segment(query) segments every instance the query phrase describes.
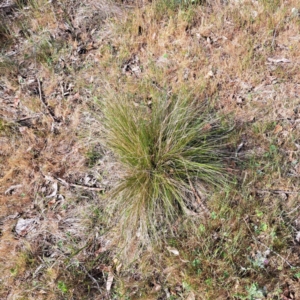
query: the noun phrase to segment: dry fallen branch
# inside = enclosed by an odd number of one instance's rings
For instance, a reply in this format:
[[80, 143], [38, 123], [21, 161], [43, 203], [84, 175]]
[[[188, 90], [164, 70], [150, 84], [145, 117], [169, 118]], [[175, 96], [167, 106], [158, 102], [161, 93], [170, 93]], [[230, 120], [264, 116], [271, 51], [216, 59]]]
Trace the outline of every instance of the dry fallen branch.
[[290, 63], [292, 62], [288, 59], [284, 58], [277, 58], [279, 59], [271, 58], [266, 59], [269, 61], [267, 62], [274, 63]]
[[[37, 76], [36, 78], [38, 83], [39, 97], [41, 102], [45, 108], [48, 112], [48, 113], [50, 116], [53, 122], [55, 123], [56, 121], [55, 117], [49, 108], [49, 107], [43, 97], [41, 86], [41, 83]], [[53, 129], [53, 124], [52, 127]]]
[[57, 180], [65, 186], [70, 187], [80, 188], [81, 189], [95, 191], [104, 191], [105, 189], [103, 188], [91, 187], [83, 185], [82, 185], [71, 183], [66, 182], [64, 179], [58, 177]]
[[[52, 182], [59, 181], [60, 183], [68, 188], [70, 187], [79, 188], [84, 190], [99, 191], [97, 192], [105, 191], [105, 188], [92, 187], [84, 185], [74, 184], [75, 183], [70, 183], [61, 178], [57, 177], [53, 177], [46, 175], [42, 174], [45, 179]], [[49, 197], [51, 196], [46, 196]]]
[[32, 119], [38, 118], [42, 115], [41, 114], [37, 114], [36, 115], [25, 117], [20, 119], [16, 119], [13, 121], [18, 123]]
[[300, 192], [300, 190], [296, 191], [282, 190], [274, 190], [270, 189], [268, 190], [255, 190], [259, 193], [268, 193], [279, 194], [283, 193], [288, 194], [299, 194]]
[[297, 206], [297, 207], [293, 209], [289, 212], [286, 214], [288, 215], [293, 213], [299, 209], [300, 207], [300, 205]]

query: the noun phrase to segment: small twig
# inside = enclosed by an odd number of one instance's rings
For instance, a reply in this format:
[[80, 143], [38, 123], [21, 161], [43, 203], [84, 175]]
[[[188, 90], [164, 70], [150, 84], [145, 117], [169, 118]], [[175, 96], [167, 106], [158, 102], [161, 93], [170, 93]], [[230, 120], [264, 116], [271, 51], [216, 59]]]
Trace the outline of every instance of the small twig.
[[[271, 252], [273, 253], [280, 258], [291, 268], [295, 267], [289, 263], [285, 258], [275, 251], [270, 248], [266, 245], [260, 241], [256, 239], [256, 243], [257, 242], [266, 248]], [[254, 238], [254, 236], [251, 237]]]
[[37, 114], [37, 115], [25, 117], [20, 119], [15, 119], [14, 122], [19, 122], [17, 123], [24, 121], [32, 119], [39, 118], [40, 116], [40, 114]]
[[243, 219], [247, 227], [251, 234], [252, 239], [256, 242], [260, 244], [266, 248], [271, 252], [280, 258], [291, 268], [295, 267], [289, 263], [285, 258], [275, 251], [273, 250], [269, 247], [257, 239], [253, 234], [251, 229], [245, 219], [244, 217]]
[[99, 292], [102, 293], [102, 291], [100, 287], [98, 282], [97, 281], [86, 269], [82, 264], [81, 266], [83, 270], [86, 274], [96, 285]]
[[298, 209], [300, 206], [299, 204], [297, 207], [293, 209], [289, 212], [288, 211], [287, 215], [291, 214], [297, 210], [298, 210]]
[[55, 121], [55, 119], [52, 114], [51, 111], [50, 111], [48, 106], [45, 102], [43, 98], [41, 87], [41, 84], [39, 79], [38, 78], [37, 76], [36, 78], [38, 83], [39, 97], [41, 102], [48, 112], [50, 116], [54, 123]]
[[271, 193], [278, 194], [282, 193], [289, 194], [296, 194], [300, 193], [299, 189], [298, 191], [279, 190], [255, 190], [259, 193]]
[[235, 157], [237, 157], [239, 152], [243, 147], [244, 146], [244, 142], [242, 141], [238, 146], [235, 153]]
[[44, 178], [49, 181], [55, 182], [55, 180], [59, 181], [60, 183], [69, 188], [71, 185], [71, 187], [80, 188], [86, 190], [99, 191], [103, 191], [106, 189], [102, 188], [93, 187], [82, 185], [71, 183], [68, 182], [61, 178], [55, 176], [55, 177], [48, 176], [41, 173]]
[[103, 191], [106, 189], [102, 188], [92, 187], [82, 185], [74, 184], [70, 184], [70, 186], [83, 189], [86, 190], [99, 191]]
[[276, 45], [276, 36], [277, 32], [276, 34], [279, 24], [280, 26], [281, 20], [276, 26], [274, 30], [273, 31], [273, 35], [272, 40], [271, 47], [274, 49]]
[[61, 82], [60, 83], [60, 84], [62, 96], [64, 99], [64, 88]]
[[66, 182], [65, 180], [58, 177], [57, 176], [57, 180], [61, 182], [64, 185], [68, 187], [71, 186], [71, 187], [80, 188], [86, 190], [98, 191], [102, 191], [106, 190], [104, 188], [90, 187], [88, 186], [75, 184]]

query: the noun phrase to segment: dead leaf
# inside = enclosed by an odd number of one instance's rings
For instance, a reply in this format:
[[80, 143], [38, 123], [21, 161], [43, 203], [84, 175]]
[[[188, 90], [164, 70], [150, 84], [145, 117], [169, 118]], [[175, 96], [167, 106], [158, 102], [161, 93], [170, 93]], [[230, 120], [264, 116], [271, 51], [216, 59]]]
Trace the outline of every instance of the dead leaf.
[[89, 42], [86, 47], [86, 50], [89, 51], [93, 49], [95, 49], [94, 46], [93, 42]]
[[238, 95], [236, 99], [236, 103], [239, 104], [243, 104], [244, 100], [244, 98], [242, 96]]
[[111, 266], [109, 266], [104, 264], [100, 264], [97, 268], [98, 269], [105, 272], [111, 272]]
[[202, 132], [207, 132], [208, 131], [212, 128], [211, 124], [208, 123], [204, 125], [202, 129], [204, 131]]
[[51, 198], [55, 196], [56, 196], [58, 189], [58, 185], [56, 181], [52, 184], [53, 192], [49, 195], [45, 197], [47, 198]]
[[48, 206], [51, 206], [55, 204], [56, 203], [56, 199], [54, 198], [48, 202]]
[[163, 270], [163, 274], [167, 274], [168, 277], [175, 269], [175, 267], [174, 266], [170, 266], [168, 267]]
[[168, 251], [176, 256], [180, 255], [179, 254], [179, 251], [177, 249], [168, 247], [167, 248]]
[[186, 299], [187, 300], [195, 300], [195, 294], [191, 291], [188, 295]]
[[242, 81], [240, 82], [240, 86], [243, 90], [248, 91], [250, 91], [252, 89], [252, 85], [247, 83], [247, 82]]
[[107, 292], [110, 292], [114, 277], [113, 273], [110, 271], [109, 271], [107, 280], [106, 284], [106, 288]]
[[243, 148], [244, 144], [243, 140], [238, 146], [236, 150], [236, 156], [238, 152]]
[[115, 257], [113, 261], [114, 263], [115, 267], [116, 265], [116, 272], [118, 275], [122, 266], [122, 262], [121, 264], [120, 261], [116, 258]]
[[72, 96], [70, 100], [71, 101], [75, 101], [79, 99], [80, 98], [80, 94], [78, 92]]
[[17, 223], [15, 229], [16, 233], [21, 236], [25, 236], [29, 231], [31, 231], [37, 222], [37, 220], [35, 219], [26, 219], [20, 218]]
[[104, 252], [108, 250], [107, 249], [106, 247], [101, 247], [96, 251], [95, 252], [95, 256], [99, 255], [99, 254]]
[[19, 106], [20, 100], [20, 98], [16, 96], [14, 99], [14, 106], [15, 108]]
[[284, 58], [277, 58], [279, 59], [272, 58], [268, 58], [267, 60], [272, 63], [289, 63], [292, 62], [288, 59]]
[[161, 290], [161, 285], [155, 284], [154, 291], [157, 292]]
[[25, 134], [28, 130], [29, 129], [25, 126], [21, 126], [20, 128], [19, 126], [19, 130], [21, 134]]
[[37, 293], [45, 295], [46, 293], [47, 295], [47, 292], [43, 290], [41, 290]]
[[206, 74], [205, 79], [206, 79], [214, 77], [214, 74], [212, 70], [211, 70]]
[[11, 194], [9, 195], [13, 194], [14, 191], [19, 188], [22, 187], [22, 184], [17, 184], [19, 185], [13, 185], [8, 188], [4, 193], [6, 195]]
[[122, 266], [122, 263], [120, 263], [120, 264], [116, 266], [116, 270], [117, 274], [119, 274]]
[[283, 127], [281, 125], [277, 124], [275, 127], [274, 132], [276, 134], [282, 131]]

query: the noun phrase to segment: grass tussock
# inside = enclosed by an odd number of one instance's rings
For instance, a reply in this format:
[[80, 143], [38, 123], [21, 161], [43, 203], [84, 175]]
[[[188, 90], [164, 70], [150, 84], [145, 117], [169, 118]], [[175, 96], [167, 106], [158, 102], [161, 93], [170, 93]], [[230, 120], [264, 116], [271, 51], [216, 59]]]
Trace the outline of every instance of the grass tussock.
[[192, 100], [178, 96], [169, 97], [161, 95], [149, 106], [135, 106], [128, 100], [117, 99], [106, 105], [105, 114], [107, 144], [120, 161], [123, 173], [122, 178], [118, 185], [114, 187], [111, 196], [118, 210], [122, 214], [121, 223], [127, 240], [135, 239], [135, 234], [143, 243], [149, 240], [157, 242], [164, 233], [163, 227], [167, 228], [166, 233], [174, 230], [172, 225], [177, 217], [186, 213], [193, 205], [194, 182], [199, 181], [214, 186], [226, 185], [227, 178], [223, 162], [225, 143], [227, 132], [221, 127], [218, 119], [212, 117], [207, 111], [204, 105]]

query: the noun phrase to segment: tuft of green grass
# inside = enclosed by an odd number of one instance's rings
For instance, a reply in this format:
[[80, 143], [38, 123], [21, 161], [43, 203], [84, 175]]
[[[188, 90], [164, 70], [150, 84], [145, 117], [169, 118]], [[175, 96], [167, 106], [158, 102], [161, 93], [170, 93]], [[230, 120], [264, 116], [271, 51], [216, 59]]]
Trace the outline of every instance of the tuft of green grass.
[[1, 54], [0, 55], [0, 76], [9, 76], [16, 73], [18, 71], [18, 67], [16, 62], [15, 62], [10, 58]]
[[205, 105], [193, 100], [175, 95], [171, 97], [161, 94], [149, 105], [138, 105], [129, 99], [107, 101], [104, 111], [106, 130], [106, 143], [120, 162], [122, 177], [119, 182], [113, 189], [110, 196], [113, 201], [113, 206], [121, 216], [120, 221], [126, 241], [131, 241], [137, 239], [143, 244], [159, 242], [163, 235], [174, 233], [174, 221], [179, 217], [185, 215], [195, 198], [194, 184], [201, 182], [213, 186], [222, 186], [228, 183], [224, 165], [224, 157], [228, 132], [220, 124], [220, 120], [211, 115]]
[[12, 122], [9, 122], [1, 118], [0, 119], [0, 137], [3, 136], [11, 136], [14, 132], [16, 128], [16, 124]]
[[203, 5], [205, 4], [205, 0], [159, 0], [153, 2], [153, 6], [155, 13], [155, 17], [158, 19], [171, 16], [175, 13], [179, 11], [185, 11], [189, 10], [192, 12], [196, 5]]
[[3, 40], [7, 38], [10, 34], [9, 30], [3, 19], [5, 18], [1, 15], [0, 16], [1, 16], [0, 27], [0, 40]]

